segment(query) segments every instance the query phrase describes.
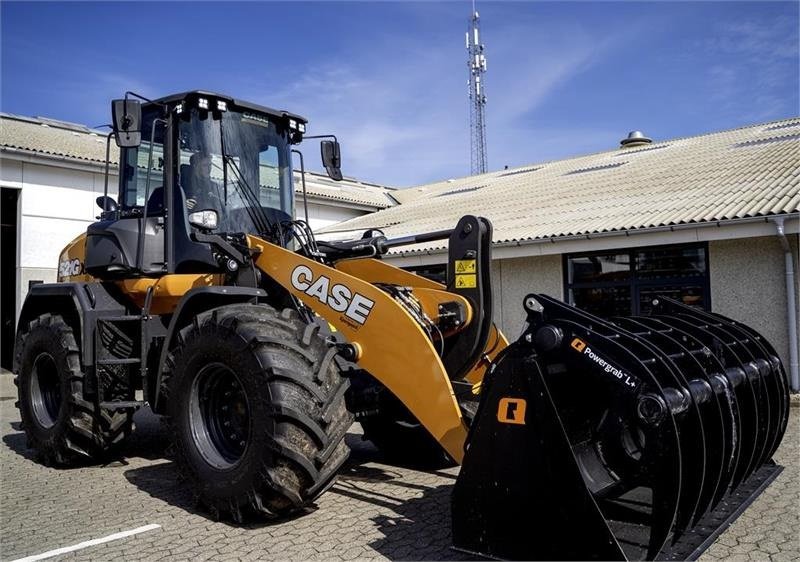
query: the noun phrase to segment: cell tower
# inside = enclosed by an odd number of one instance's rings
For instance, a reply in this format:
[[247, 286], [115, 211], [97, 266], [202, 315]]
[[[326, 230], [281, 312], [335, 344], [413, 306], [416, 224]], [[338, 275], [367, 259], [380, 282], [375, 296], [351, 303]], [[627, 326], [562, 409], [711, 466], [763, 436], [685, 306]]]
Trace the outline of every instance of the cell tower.
[[487, 159], [486, 136], [485, 111], [486, 101], [484, 77], [487, 69], [484, 46], [480, 41], [480, 19], [473, 0], [469, 29], [466, 33], [466, 47], [468, 52], [470, 119], [471, 149], [471, 174], [481, 174], [487, 172]]

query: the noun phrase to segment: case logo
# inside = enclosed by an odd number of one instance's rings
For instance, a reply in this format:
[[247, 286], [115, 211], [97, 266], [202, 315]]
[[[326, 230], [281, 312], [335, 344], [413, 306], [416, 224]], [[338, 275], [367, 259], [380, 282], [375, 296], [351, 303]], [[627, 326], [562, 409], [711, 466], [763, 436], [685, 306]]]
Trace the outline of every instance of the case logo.
[[316, 299], [323, 304], [335, 311], [344, 313], [344, 318], [361, 325], [365, 323], [373, 307], [375, 302], [359, 293], [355, 293], [346, 286], [338, 283], [331, 285], [330, 279], [323, 274], [315, 279], [313, 271], [305, 265], [298, 265], [291, 273], [291, 283], [294, 288]]

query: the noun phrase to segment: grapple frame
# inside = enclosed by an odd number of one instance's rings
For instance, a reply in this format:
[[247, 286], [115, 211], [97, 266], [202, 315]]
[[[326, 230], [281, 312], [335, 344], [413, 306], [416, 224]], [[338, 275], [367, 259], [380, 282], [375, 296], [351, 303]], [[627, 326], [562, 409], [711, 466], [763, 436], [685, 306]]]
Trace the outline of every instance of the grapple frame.
[[777, 353], [763, 337], [744, 324], [664, 298], [654, 300], [652, 316], [602, 319], [545, 295], [528, 295], [524, 301], [528, 322], [520, 339], [506, 349], [485, 379], [480, 407], [467, 441], [467, 451], [453, 496], [453, 531], [455, 548], [499, 558], [538, 559], [695, 559], [781, 470], [770, 460], [785, 433], [789, 412], [788, 383]]

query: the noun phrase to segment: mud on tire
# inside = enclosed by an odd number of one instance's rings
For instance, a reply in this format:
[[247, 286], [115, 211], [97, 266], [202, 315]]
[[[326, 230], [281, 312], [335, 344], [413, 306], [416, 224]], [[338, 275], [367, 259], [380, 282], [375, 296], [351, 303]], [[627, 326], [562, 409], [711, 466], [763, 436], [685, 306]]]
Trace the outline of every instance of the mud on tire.
[[28, 324], [27, 328], [17, 336], [15, 364], [18, 372], [14, 382], [18, 387], [18, 406], [29, 447], [35, 449], [41, 461], [49, 465], [70, 465], [102, 460], [133, 431], [133, 412], [128, 410], [109, 412], [96, 409], [94, 405], [84, 394], [85, 375], [82, 368], [79, 349], [72, 329], [60, 315], [43, 314]]
[[231, 517], [240, 522], [253, 516], [280, 517], [304, 508], [332, 485], [338, 471], [350, 453], [343, 439], [353, 420], [343, 400], [349, 382], [341, 377], [336, 361], [336, 350], [328, 345], [318, 323], [306, 324], [293, 309], [280, 312], [266, 305], [238, 304], [221, 307], [198, 315], [191, 324], [182, 330], [168, 360], [168, 377], [164, 391], [167, 402], [168, 423], [174, 440], [177, 466], [191, 484], [198, 500], [217, 518]]

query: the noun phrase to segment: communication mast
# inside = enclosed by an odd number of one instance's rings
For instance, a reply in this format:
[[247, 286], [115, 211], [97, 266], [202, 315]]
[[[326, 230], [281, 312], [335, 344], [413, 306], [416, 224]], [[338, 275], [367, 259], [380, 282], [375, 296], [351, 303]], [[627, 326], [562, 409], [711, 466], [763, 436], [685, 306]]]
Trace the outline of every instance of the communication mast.
[[481, 174], [487, 172], [487, 159], [486, 136], [485, 111], [486, 100], [485, 89], [486, 58], [484, 52], [484, 46], [480, 41], [480, 19], [473, 0], [473, 5], [469, 29], [466, 34], [466, 47], [468, 52], [470, 119], [471, 151], [471, 174]]

